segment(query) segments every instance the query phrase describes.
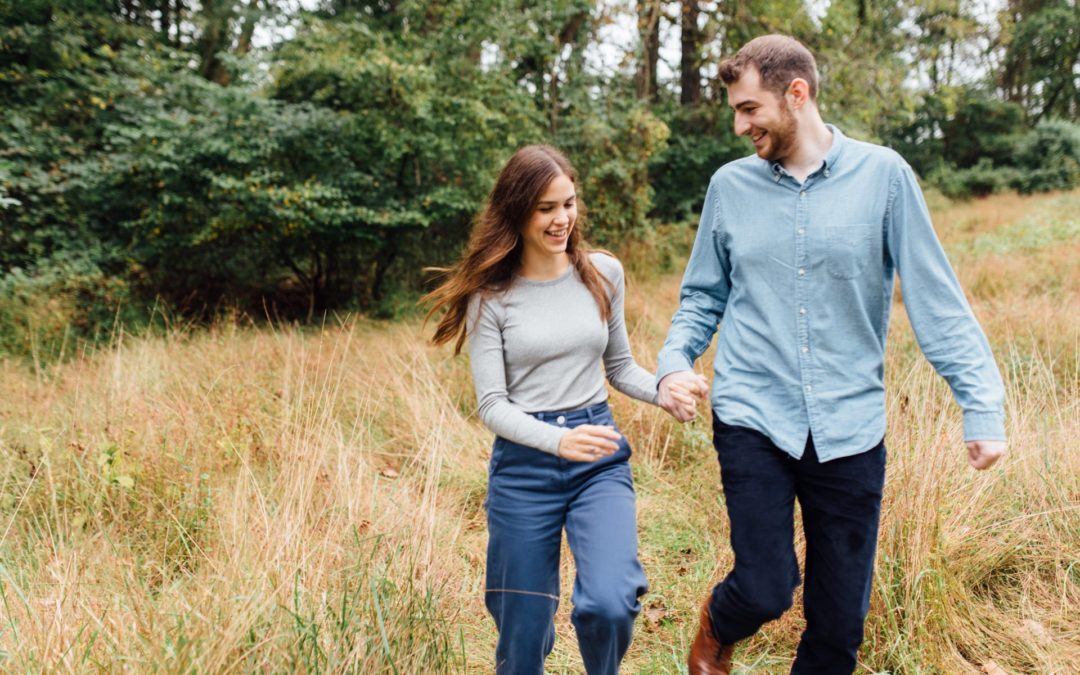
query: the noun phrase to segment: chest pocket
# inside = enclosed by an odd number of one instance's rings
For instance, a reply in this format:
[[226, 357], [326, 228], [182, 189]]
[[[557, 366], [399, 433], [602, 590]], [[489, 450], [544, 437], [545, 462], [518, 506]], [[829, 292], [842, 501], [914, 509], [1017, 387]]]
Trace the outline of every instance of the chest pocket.
[[877, 229], [877, 225], [870, 223], [838, 226], [825, 227], [827, 266], [830, 275], [839, 279], [854, 279], [861, 275], [874, 256]]

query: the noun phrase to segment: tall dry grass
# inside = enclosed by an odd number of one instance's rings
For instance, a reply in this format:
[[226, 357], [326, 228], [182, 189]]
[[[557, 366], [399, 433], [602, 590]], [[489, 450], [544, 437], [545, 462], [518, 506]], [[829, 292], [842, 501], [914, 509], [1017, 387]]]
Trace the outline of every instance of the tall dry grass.
[[[490, 671], [495, 634], [483, 607], [485, 465], [491, 435], [477, 422], [466, 360], [426, 346], [419, 326], [350, 320], [316, 329], [228, 325], [149, 338], [118, 337], [109, 348], [52, 366], [0, 361], [0, 670], [11, 671], [313, 672], [406, 673]], [[1039, 198], [1001, 197], [937, 210], [938, 228], [992, 343], [1007, 383], [1010, 454], [999, 466], [983, 474], [968, 469], [961, 440], [961, 419], [945, 385], [922, 358], [900, 307], [896, 310], [888, 355], [889, 463], [875, 587], [859, 672], [936, 673], [978, 672], [992, 661], [1007, 672], [1068, 673], [1080, 662], [1080, 277], [1080, 192]], [[624, 672], [680, 673], [699, 600], [732, 563], [717, 469], [705, 418], [679, 427], [657, 410], [615, 395], [615, 415], [634, 446], [642, 557], [651, 585]], [[627, 311], [636, 355], [651, 367], [677, 299], [678, 278], [671, 275], [630, 284]], [[754, 672], [785, 672], [803, 623], [796, 609], [739, 648], [738, 665]], [[547, 665], [551, 672], [582, 671], [568, 615], [572, 562], [565, 555], [557, 645]]]

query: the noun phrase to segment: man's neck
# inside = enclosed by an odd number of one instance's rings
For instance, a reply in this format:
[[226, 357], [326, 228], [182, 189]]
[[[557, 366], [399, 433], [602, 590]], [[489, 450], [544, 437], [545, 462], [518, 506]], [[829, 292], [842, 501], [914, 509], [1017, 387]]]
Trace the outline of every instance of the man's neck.
[[805, 131], [800, 130], [798, 145], [792, 155], [784, 159], [782, 163], [785, 170], [801, 183], [812, 173], [819, 168], [830, 150], [833, 142], [833, 135], [818, 115], [814, 114]]

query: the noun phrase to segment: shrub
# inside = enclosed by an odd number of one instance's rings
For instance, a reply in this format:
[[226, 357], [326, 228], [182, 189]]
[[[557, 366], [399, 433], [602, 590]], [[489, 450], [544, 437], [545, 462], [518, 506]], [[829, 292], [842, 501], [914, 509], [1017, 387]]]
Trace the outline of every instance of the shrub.
[[711, 176], [722, 164], [750, 153], [747, 144], [734, 135], [730, 110], [727, 106], [704, 105], [695, 107], [679, 106], [662, 113], [671, 131], [666, 147], [652, 158], [648, 167], [656, 195], [651, 214], [663, 222], [677, 222], [698, 217]]
[[1080, 124], [1059, 119], [1050, 119], [1042, 121], [1022, 139], [1016, 152], [1019, 169], [1014, 185], [1019, 191], [1027, 193], [1042, 191], [1070, 189], [1080, 184]]
[[555, 140], [579, 170], [581, 196], [586, 209], [586, 237], [593, 243], [603, 246], [614, 246], [629, 234], [639, 232], [648, 227], [647, 215], [651, 205], [654, 191], [650, 178], [649, 161], [666, 144], [669, 134], [668, 126], [643, 106], [631, 105], [626, 108], [592, 112], [589, 108], [577, 109], [574, 116], [566, 119]]
[[983, 196], [1003, 191], [1012, 187], [1018, 179], [1019, 171], [1012, 167], [996, 167], [989, 158], [983, 158], [974, 167], [958, 169], [950, 165], [942, 164], [928, 175], [927, 181], [949, 198], [964, 198], [974, 196]]
[[124, 278], [103, 273], [96, 261], [103, 257], [100, 251], [89, 250], [81, 253], [57, 254], [27, 270], [15, 267], [0, 278], [0, 354], [31, 357], [37, 360], [51, 361], [56, 358], [73, 355], [79, 342], [107, 337], [116, 324], [131, 326], [144, 324], [147, 316], [138, 303], [132, 303], [130, 286]]

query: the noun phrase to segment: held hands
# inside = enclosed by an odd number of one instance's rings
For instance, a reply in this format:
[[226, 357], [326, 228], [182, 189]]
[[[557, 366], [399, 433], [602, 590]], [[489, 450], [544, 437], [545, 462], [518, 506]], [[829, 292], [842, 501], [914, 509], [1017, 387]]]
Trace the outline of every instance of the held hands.
[[658, 391], [658, 402], [661, 407], [680, 422], [686, 422], [694, 418], [698, 403], [706, 399], [709, 391], [708, 384], [704, 377], [691, 371], [676, 371], [667, 375], [660, 381]]
[[969, 464], [976, 470], [984, 470], [989, 468], [1000, 458], [1004, 455], [1007, 447], [1005, 441], [987, 440], [975, 440], [966, 443], [968, 451]]
[[558, 456], [571, 461], [584, 462], [593, 462], [610, 455], [618, 450], [618, 441], [622, 436], [610, 426], [590, 425], [586, 424], [575, 427], [562, 436], [558, 450]]

